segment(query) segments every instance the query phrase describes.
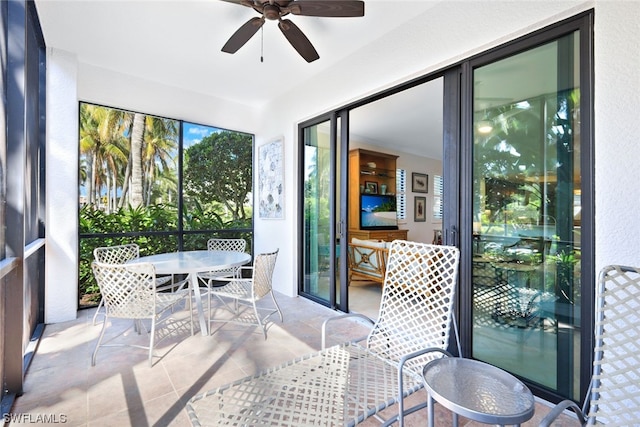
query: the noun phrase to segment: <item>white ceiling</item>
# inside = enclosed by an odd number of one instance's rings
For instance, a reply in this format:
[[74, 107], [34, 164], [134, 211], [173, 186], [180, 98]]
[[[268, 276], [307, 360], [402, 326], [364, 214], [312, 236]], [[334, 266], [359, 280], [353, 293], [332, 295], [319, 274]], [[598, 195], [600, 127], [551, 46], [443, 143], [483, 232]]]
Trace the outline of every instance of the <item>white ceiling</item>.
[[[300, 57], [283, 36], [274, 21], [265, 22], [263, 35], [259, 32], [234, 55], [223, 53], [220, 49], [237, 28], [258, 14], [250, 8], [218, 0], [147, 0], [133, 1], [111, 0], [35, 0], [47, 46], [74, 53], [80, 62], [187, 90], [257, 107], [261, 107], [281, 94], [283, 89], [297, 86], [338, 63], [364, 46], [372, 43], [440, 2], [432, 0], [366, 0], [364, 18], [325, 18], [289, 16], [308, 37], [320, 55], [320, 59], [310, 64]], [[441, 155], [441, 132], [427, 137], [429, 130], [441, 130], [441, 113], [433, 115], [432, 108], [441, 109], [441, 89], [411, 90], [412, 96], [398, 94], [354, 111], [350, 129], [359, 139], [379, 146], [393, 141], [399, 151], [415, 152], [438, 159]], [[432, 141], [431, 150], [418, 146], [401, 148], [404, 143], [423, 144], [425, 140]], [[264, 62], [260, 62], [262, 37]]]
[[238, 28], [251, 18], [259, 15], [250, 8], [218, 0], [35, 0], [47, 45], [77, 54], [77, 61], [168, 85], [249, 105], [260, 106], [279, 95], [283, 88], [296, 86], [356, 51], [433, 6], [437, 1], [366, 0], [365, 16], [360, 18], [323, 18], [288, 15], [308, 37], [320, 55], [320, 59], [310, 64], [301, 58], [280, 32], [275, 21], [267, 21], [264, 26], [264, 62], [260, 62], [261, 50], [261, 35], [260, 31], [234, 55], [221, 52], [221, 47]]
[[[361, 51], [374, 52], [389, 39], [397, 43], [409, 43], [424, 39], [425, 35], [414, 34], [418, 29], [434, 27], [426, 39], [437, 34], [437, 17], [472, 14], [470, 19], [495, 20], [505, 26], [519, 26], [515, 20], [505, 21], [503, 16], [527, 15], [526, 3], [449, 2], [441, 0], [366, 0], [364, 18], [323, 18], [288, 15], [309, 38], [321, 57], [309, 65], [289, 44], [274, 21], [266, 21], [263, 36], [260, 31], [234, 55], [221, 52], [221, 47], [240, 26], [258, 14], [250, 8], [219, 0], [35, 0], [47, 46], [76, 54], [79, 62], [178, 88], [259, 108], [286, 92], [331, 70], [336, 75], [357, 75], [383, 65], [379, 55], [359, 55]], [[434, 158], [442, 158], [442, 83], [440, 79], [353, 110], [349, 128], [354, 139], [380, 146], [391, 145], [396, 150]], [[528, 86], [509, 81], [510, 70], [486, 76], [476, 87], [476, 96], [511, 94], [500, 99], [504, 103]], [[531, 71], [532, 76], [544, 74], [540, 68], [549, 64], [549, 57], [542, 57], [520, 65]], [[412, 59], [421, 62], [436, 48]], [[262, 36], [264, 61], [260, 61]], [[486, 97], [488, 104], [497, 101]], [[476, 30], [487, 32], [487, 27]], [[345, 60], [358, 57], [358, 61]]]

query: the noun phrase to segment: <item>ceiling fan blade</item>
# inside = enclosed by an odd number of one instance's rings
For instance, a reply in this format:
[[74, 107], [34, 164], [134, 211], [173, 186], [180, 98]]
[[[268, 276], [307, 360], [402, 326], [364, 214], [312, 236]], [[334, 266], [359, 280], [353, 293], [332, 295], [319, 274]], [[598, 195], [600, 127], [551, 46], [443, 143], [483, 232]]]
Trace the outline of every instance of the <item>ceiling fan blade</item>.
[[219, 0], [225, 2], [242, 5], [245, 6], [254, 8], [260, 5], [253, 2], [255, 1], [251, 0]]
[[290, 43], [303, 58], [309, 63], [319, 59], [319, 55], [309, 40], [297, 26], [291, 21], [287, 19], [279, 21], [278, 25], [282, 32]]
[[265, 17], [254, 17], [241, 26], [230, 38], [223, 47], [221, 51], [232, 54], [236, 52], [259, 30], [263, 25], [265, 21]]
[[364, 16], [364, 1], [348, 0], [305, 0], [303, 1], [293, 1], [285, 7], [281, 8], [283, 11], [287, 11], [295, 15], [311, 16], [318, 17], [360, 17]]

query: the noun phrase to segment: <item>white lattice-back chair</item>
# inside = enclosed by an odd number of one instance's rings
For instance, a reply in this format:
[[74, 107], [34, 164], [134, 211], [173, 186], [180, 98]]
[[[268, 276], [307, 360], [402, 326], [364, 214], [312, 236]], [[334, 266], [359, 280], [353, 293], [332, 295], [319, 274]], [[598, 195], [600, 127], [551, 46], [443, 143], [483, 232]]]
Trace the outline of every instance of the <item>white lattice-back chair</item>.
[[[395, 403], [399, 405], [399, 416], [387, 420], [386, 426], [399, 417], [402, 426], [402, 416], [426, 406], [426, 402], [405, 411], [402, 398], [422, 388], [422, 368], [429, 361], [444, 355], [451, 355], [447, 351], [453, 319], [454, 296], [457, 284], [459, 251], [456, 247], [395, 240], [390, 246], [379, 314], [363, 346], [371, 362], [363, 368], [351, 373], [348, 395], [354, 406], [348, 410], [354, 412], [346, 418], [360, 421]], [[398, 380], [381, 383], [377, 360], [384, 359], [398, 370]], [[335, 320], [354, 316], [365, 317], [357, 314], [348, 314], [328, 319], [322, 326], [322, 346], [325, 347], [328, 324]], [[411, 385], [403, 384], [409, 378]], [[360, 362], [366, 359], [359, 356]]]
[[569, 409], [575, 412], [583, 426], [588, 425], [626, 426], [637, 425], [640, 419], [640, 267], [630, 267], [618, 265], [611, 265], [603, 268], [600, 272], [596, 291], [595, 310], [595, 339], [593, 373], [588, 396], [582, 409], [571, 400], [561, 401], [542, 421], [539, 426], [549, 426], [564, 410]]
[[96, 248], [93, 250], [94, 260], [100, 263], [107, 264], [123, 264], [131, 260], [139, 258], [139, 246], [134, 243], [130, 244], [100, 247]]
[[[207, 241], [207, 250], [212, 251], [224, 251], [245, 252], [246, 248], [246, 240], [241, 238], [235, 239], [212, 238]], [[220, 278], [237, 277], [239, 271], [239, 267], [232, 267], [234, 268], [222, 269], [210, 272], [200, 273], [199, 278], [208, 281], [214, 281]], [[207, 285], [209, 288], [210, 284]]]
[[[214, 271], [198, 273], [198, 278], [205, 284], [208, 296], [209, 322], [211, 322], [211, 288], [219, 284], [222, 279], [227, 278], [239, 277], [241, 273], [240, 267], [231, 267], [233, 268], [219, 269]], [[246, 248], [246, 240], [241, 238], [212, 238], [207, 241], [207, 250], [212, 251], [224, 251], [245, 252]]]
[[[450, 327], [452, 319], [459, 253], [457, 248], [439, 245], [432, 245], [406, 241], [394, 241], [390, 252], [378, 319], [367, 339], [367, 348], [386, 358], [398, 362], [403, 356], [428, 347], [436, 347], [446, 350], [449, 344]], [[426, 355], [408, 362], [407, 367], [421, 373], [423, 366], [434, 355]]]
[[[251, 323], [256, 324], [262, 328], [265, 339], [267, 338], [267, 319], [277, 312], [282, 322], [283, 316], [277, 302], [272, 288], [273, 274], [278, 254], [277, 250], [270, 253], [263, 253], [256, 256], [252, 267], [240, 267], [244, 271], [238, 277], [219, 278], [227, 284], [211, 288], [210, 293], [215, 296], [222, 302], [222, 306], [232, 312], [234, 316], [230, 319], [225, 317], [219, 318], [210, 318], [210, 323], [215, 321], [240, 323], [244, 324]], [[273, 303], [273, 307], [258, 306], [258, 302], [270, 294]], [[253, 313], [247, 313], [248, 310], [240, 310], [240, 303], [253, 307]], [[250, 277], [245, 278], [244, 270], [250, 272]], [[228, 305], [228, 299], [232, 302], [233, 306]]]
[[[93, 252], [95, 262], [106, 264], [124, 264], [132, 260], [139, 258], [139, 246], [134, 243], [130, 244], [127, 244], [101, 247], [95, 248]], [[156, 277], [156, 286], [162, 287], [157, 289], [158, 291], [166, 290], [164, 286], [172, 280], [170, 276]], [[103, 308], [104, 304], [102, 297], [93, 317], [93, 324], [96, 325], [97, 318]]]
[[[162, 317], [167, 311], [172, 310], [178, 304], [184, 302], [189, 311], [191, 335], [193, 335], [193, 318], [190, 291], [186, 289], [173, 292], [157, 292], [155, 270], [153, 265], [149, 263], [121, 264], [107, 264], [94, 261], [91, 266], [102, 295], [105, 309], [105, 319], [92, 356], [92, 366], [94, 366], [99, 348], [106, 346], [130, 346], [148, 349], [149, 353], [148, 359], [151, 367], [158, 323], [168, 320]], [[144, 346], [125, 344], [102, 344], [107, 326], [111, 318], [122, 318], [134, 320], [135, 329], [139, 334], [143, 327], [142, 320], [148, 319], [151, 323], [149, 347]]]

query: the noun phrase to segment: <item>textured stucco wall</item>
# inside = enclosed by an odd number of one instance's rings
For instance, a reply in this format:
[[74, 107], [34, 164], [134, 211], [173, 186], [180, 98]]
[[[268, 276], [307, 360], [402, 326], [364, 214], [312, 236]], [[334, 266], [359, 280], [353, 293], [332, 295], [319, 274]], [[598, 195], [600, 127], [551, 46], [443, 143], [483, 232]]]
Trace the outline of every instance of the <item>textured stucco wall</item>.
[[640, 164], [640, 145], [638, 141], [640, 133], [640, 123], [638, 119], [640, 107], [640, 58], [637, 40], [640, 40], [640, 1], [603, 1], [597, 3], [595, 15], [595, 97], [595, 146], [596, 266], [598, 270], [605, 265], [615, 263], [630, 265], [640, 265], [640, 221], [637, 216], [640, 211], [640, 187], [636, 170]]

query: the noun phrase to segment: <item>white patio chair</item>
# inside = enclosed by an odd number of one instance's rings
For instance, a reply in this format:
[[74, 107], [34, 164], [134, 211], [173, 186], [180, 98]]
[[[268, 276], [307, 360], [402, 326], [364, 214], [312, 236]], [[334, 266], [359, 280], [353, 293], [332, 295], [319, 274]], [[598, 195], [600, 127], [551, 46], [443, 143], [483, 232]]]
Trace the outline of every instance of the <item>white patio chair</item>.
[[570, 400], [565, 400], [557, 404], [541, 421], [540, 426], [550, 426], [563, 411], [569, 409], [574, 411], [583, 426], [589, 425], [626, 426], [637, 425], [640, 408], [640, 267], [630, 267], [610, 264], [600, 271], [596, 292], [595, 311], [595, 339], [593, 373], [587, 397], [582, 408]]
[[[134, 243], [130, 244], [118, 245], [95, 248], [93, 252], [94, 260], [100, 263], [109, 264], [124, 264], [129, 261], [139, 258], [139, 246]], [[163, 287], [173, 279], [170, 276], [156, 277], [156, 285], [161, 287], [156, 289], [159, 291], [165, 290], [171, 287]], [[97, 317], [100, 313], [104, 305], [102, 297], [93, 317], [93, 325], [96, 324]]]
[[[355, 341], [325, 348], [327, 324], [353, 315], [371, 321], [363, 315], [349, 314], [333, 317], [322, 325], [322, 350], [207, 392], [194, 396], [186, 406], [193, 426], [225, 424], [244, 425], [356, 425], [373, 416], [389, 425], [397, 421], [402, 425], [404, 415], [428, 406], [426, 401], [404, 411], [403, 398], [423, 388], [422, 368], [430, 360], [447, 354], [450, 328], [453, 321], [453, 308], [459, 258], [459, 250], [454, 247], [395, 240], [390, 247], [379, 317], [363, 345]], [[386, 420], [379, 419], [379, 412], [396, 403], [400, 406], [398, 414]]]
[[[211, 289], [216, 285], [220, 286], [220, 280], [226, 278], [235, 277], [239, 277], [240, 271], [240, 267], [233, 267], [226, 269], [222, 269], [214, 271], [198, 273], [198, 277], [206, 287], [206, 290], [208, 299], [209, 323], [211, 323]], [[207, 250], [212, 251], [226, 251], [245, 252], [246, 248], [246, 240], [240, 238], [236, 239], [216, 238], [212, 238], [207, 241]]]
[[101, 344], [110, 318], [124, 318], [134, 320], [134, 328], [139, 334], [143, 328], [142, 320], [147, 319], [151, 321], [149, 347], [129, 345], [135, 347], [149, 349], [149, 364], [153, 367], [152, 358], [158, 323], [167, 321], [167, 318], [161, 318], [164, 313], [183, 301], [187, 301], [187, 307], [189, 311], [191, 335], [193, 335], [193, 316], [190, 293], [188, 289], [171, 292], [157, 292], [154, 266], [150, 263], [128, 264], [106, 264], [93, 261], [92, 266], [93, 272], [103, 297], [105, 312], [105, 319], [92, 356], [92, 366], [95, 366], [98, 348], [108, 346], [125, 346], [129, 344]]
[[[345, 419], [352, 425], [363, 421], [395, 403], [399, 405], [399, 415], [386, 420], [379, 419], [387, 426], [399, 420], [401, 426], [403, 416], [426, 407], [426, 402], [405, 410], [403, 398], [423, 388], [422, 369], [429, 360], [451, 354], [446, 351], [449, 344], [450, 326], [455, 320], [453, 316], [454, 297], [458, 274], [459, 252], [455, 247], [396, 240], [390, 246], [379, 314], [364, 344], [353, 343], [347, 347], [357, 360], [356, 364], [352, 359], [347, 396], [349, 402]], [[356, 316], [371, 321], [367, 317], [356, 314], [346, 314], [325, 320], [322, 329], [322, 347], [326, 345], [327, 325], [335, 320]]]
[[[244, 278], [244, 272], [237, 277], [218, 278], [227, 283], [223, 286], [210, 288], [210, 295], [214, 295], [221, 301], [223, 306], [234, 314], [233, 318], [210, 318], [210, 328], [212, 322], [218, 321], [223, 322], [232, 322], [245, 324], [250, 323], [256, 324], [262, 328], [266, 340], [267, 336], [267, 320], [273, 314], [278, 313], [282, 322], [283, 316], [273, 293], [272, 286], [273, 273], [278, 253], [277, 249], [275, 252], [259, 254], [255, 258], [253, 267], [241, 267], [241, 271], [251, 271], [251, 277]], [[275, 308], [258, 306], [258, 302], [267, 296], [270, 294]], [[253, 307], [253, 314], [245, 313], [249, 310], [240, 310], [240, 303]], [[229, 306], [227, 300], [232, 300], [233, 307]], [[259, 311], [267, 312], [262, 316]]]
[[[208, 240], [207, 245], [207, 250], [214, 251], [214, 250], [223, 251], [245, 252], [246, 248], [246, 239], [227, 239], [213, 238]], [[221, 278], [236, 277], [239, 271], [239, 267], [233, 267], [235, 268], [224, 269], [208, 272], [199, 273], [197, 277], [207, 282], [207, 287], [211, 287], [211, 281], [215, 281]]]

